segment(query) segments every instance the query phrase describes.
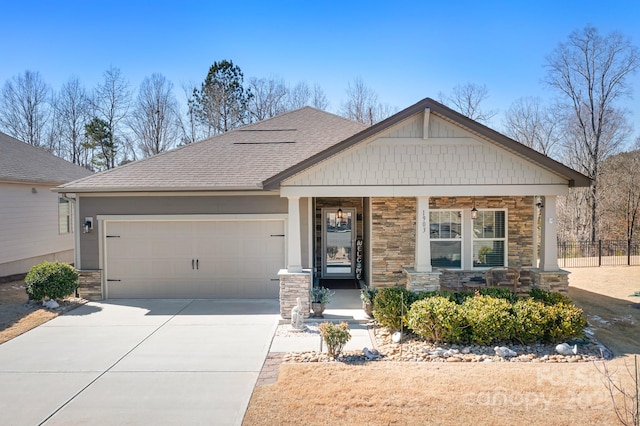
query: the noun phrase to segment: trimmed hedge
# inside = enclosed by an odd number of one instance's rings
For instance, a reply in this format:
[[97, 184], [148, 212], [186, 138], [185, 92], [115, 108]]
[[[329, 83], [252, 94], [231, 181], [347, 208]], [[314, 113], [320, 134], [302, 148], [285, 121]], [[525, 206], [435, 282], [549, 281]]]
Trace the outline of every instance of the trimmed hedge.
[[512, 335], [512, 328], [511, 304], [505, 299], [482, 295], [469, 298], [462, 304], [462, 310], [469, 328], [469, 340], [479, 344], [486, 345], [510, 339]]
[[407, 318], [408, 325], [413, 331], [426, 339], [437, 343], [441, 341], [454, 342], [462, 341], [464, 337], [465, 325], [465, 319], [459, 306], [454, 302], [444, 297], [436, 296], [414, 302], [409, 310]]
[[396, 287], [391, 288], [383, 288], [379, 290], [374, 300], [374, 310], [373, 308], [374, 317], [382, 326], [392, 330], [400, 330], [403, 324], [404, 319], [410, 307], [417, 297], [415, 293], [409, 291], [404, 288]]
[[561, 302], [553, 305], [547, 306], [548, 320], [546, 327], [545, 339], [554, 342], [560, 342], [582, 334], [587, 324], [586, 320], [581, 309], [570, 303]]
[[522, 299], [513, 304], [512, 308], [513, 316], [512, 329], [513, 327], [513, 338], [522, 344], [544, 339], [548, 321], [548, 317], [547, 306], [541, 302], [533, 299]]
[[452, 293], [448, 292], [414, 293], [402, 288], [388, 288], [380, 290], [374, 304], [374, 317], [382, 326], [398, 331], [403, 324], [415, 333], [430, 341], [468, 342], [486, 345], [502, 341], [516, 340], [524, 344], [543, 340], [553, 342], [557, 342], [582, 335], [587, 323], [582, 310], [571, 303], [565, 295], [537, 290], [531, 292], [529, 297], [520, 298], [508, 289], [481, 289], [488, 294], [476, 293]]
[[78, 286], [79, 273], [70, 265], [65, 263], [44, 261], [42, 263], [35, 265], [30, 269], [25, 278], [26, 291], [30, 300], [41, 300], [47, 297], [51, 299], [60, 299], [75, 292]]

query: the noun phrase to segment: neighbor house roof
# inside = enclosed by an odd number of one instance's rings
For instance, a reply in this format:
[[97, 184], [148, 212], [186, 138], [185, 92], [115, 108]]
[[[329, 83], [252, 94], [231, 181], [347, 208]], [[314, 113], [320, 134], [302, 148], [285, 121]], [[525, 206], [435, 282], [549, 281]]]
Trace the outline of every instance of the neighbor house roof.
[[33, 146], [0, 132], [0, 182], [41, 183], [59, 185], [94, 174], [90, 171], [58, 157], [41, 148]]
[[112, 169], [59, 187], [60, 192], [164, 191], [237, 190], [262, 189], [262, 182], [294, 166], [303, 160], [319, 153], [366, 128], [365, 125], [310, 107], [305, 107], [257, 123], [244, 126], [220, 135]]
[[508, 151], [566, 179], [570, 187], [590, 187], [591, 181], [588, 177], [541, 153], [461, 114], [430, 98], [426, 98], [382, 121], [361, 131], [334, 145], [310, 157], [266, 180], [263, 184], [265, 189], [274, 189], [279, 187], [280, 182], [374, 135], [408, 118], [429, 108], [431, 114], [435, 114], [466, 129], [472, 133], [479, 136], [483, 139], [500, 146]]

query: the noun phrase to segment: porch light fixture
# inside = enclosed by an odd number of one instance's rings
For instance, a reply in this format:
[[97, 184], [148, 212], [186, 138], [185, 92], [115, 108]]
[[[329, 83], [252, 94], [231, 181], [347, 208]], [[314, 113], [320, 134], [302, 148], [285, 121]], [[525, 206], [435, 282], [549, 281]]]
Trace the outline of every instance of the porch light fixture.
[[340, 207], [337, 211], [337, 217], [338, 219], [342, 219], [343, 217], [343, 212], [341, 208]]
[[544, 206], [543, 202], [541, 197], [537, 197], [537, 200], [536, 204], [535, 204], [538, 209], [542, 209]]
[[475, 203], [475, 199], [474, 197], [473, 204], [473, 208], [471, 210], [471, 219], [473, 220], [477, 219], [478, 211], [476, 208]]

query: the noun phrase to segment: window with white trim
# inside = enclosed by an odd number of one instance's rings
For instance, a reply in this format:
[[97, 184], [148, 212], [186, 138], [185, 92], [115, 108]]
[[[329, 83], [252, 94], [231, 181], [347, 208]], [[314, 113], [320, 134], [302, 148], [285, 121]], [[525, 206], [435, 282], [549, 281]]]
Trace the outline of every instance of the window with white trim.
[[477, 218], [472, 221], [473, 225], [472, 239], [473, 263], [473, 268], [487, 268], [497, 266], [504, 266], [506, 262], [507, 229], [506, 224], [506, 210], [478, 210]]
[[58, 206], [59, 222], [59, 234], [67, 234], [72, 232], [71, 219], [71, 208], [69, 200], [60, 197]]
[[462, 236], [463, 229], [462, 222], [462, 210], [432, 210], [429, 214], [430, 235], [431, 263], [433, 267], [440, 267], [458, 269], [462, 269], [462, 249], [463, 251]]

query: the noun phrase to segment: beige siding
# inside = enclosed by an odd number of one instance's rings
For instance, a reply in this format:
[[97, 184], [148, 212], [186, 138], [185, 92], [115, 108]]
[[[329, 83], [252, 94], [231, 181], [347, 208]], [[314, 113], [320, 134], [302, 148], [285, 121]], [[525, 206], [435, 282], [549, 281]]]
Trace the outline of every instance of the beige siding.
[[566, 180], [536, 165], [431, 114], [430, 135], [426, 141], [422, 137], [422, 114], [401, 123], [373, 140], [365, 141], [288, 180], [285, 186], [326, 185], [520, 185], [566, 184]]
[[[40, 185], [8, 184], [0, 184], [0, 276], [12, 275], [27, 272], [30, 267], [43, 260], [54, 260], [73, 261], [73, 233], [59, 235], [58, 200], [58, 194], [51, 191], [49, 186]], [[31, 188], [35, 188], [35, 194]]]
[[[161, 196], [107, 197], [81, 197], [79, 203], [80, 212], [79, 216], [83, 221], [85, 217], [93, 217], [95, 222], [98, 215], [178, 215], [201, 214], [287, 214], [287, 199], [274, 195], [266, 195], [264, 196]], [[99, 269], [99, 245], [98, 232], [95, 230], [90, 233], [80, 235], [81, 263], [82, 269]]]

